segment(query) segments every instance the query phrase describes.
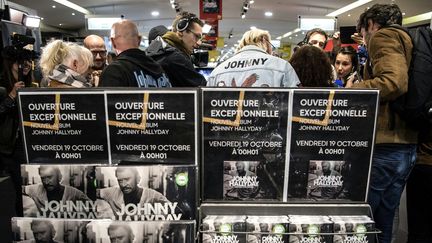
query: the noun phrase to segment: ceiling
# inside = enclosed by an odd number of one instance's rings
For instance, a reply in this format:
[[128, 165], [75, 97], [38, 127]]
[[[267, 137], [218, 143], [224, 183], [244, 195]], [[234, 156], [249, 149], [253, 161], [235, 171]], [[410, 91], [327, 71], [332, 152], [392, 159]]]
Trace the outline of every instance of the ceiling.
[[[255, 0], [248, 11], [245, 19], [241, 19], [241, 12], [244, 0], [222, 0], [222, 18], [219, 22], [219, 37], [228, 37], [231, 31], [233, 35], [232, 39], [225, 38], [225, 42], [230, 46], [239, 40], [244, 32], [249, 30], [251, 26], [268, 30], [271, 34], [273, 39], [297, 28], [298, 16], [323, 16], [341, 7], [353, 2], [355, 0]], [[151, 28], [161, 24], [170, 26], [177, 12], [172, 8], [169, 0], [70, 0], [97, 15], [111, 15], [118, 16], [123, 15], [127, 18], [137, 22], [141, 33], [146, 36]], [[50, 0], [13, 0], [14, 3], [36, 10], [39, 16], [45, 18], [42, 20], [44, 28], [52, 27], [75, 32], [79, 35], [86, 35], [92, 32], [85, 31], [85, 19], [83, 14]], [[338, 26], [355, 25], [358, 17], [366, 7], [371, 6], [376, 3], [394, 3], [398, 4], [407, 17], [432, 11], [432, 0], [375, 0], [351, 11], [338, 16]], [[199, 14], [199, 0], [176, 0], [183, 10]], [[297, 36], [293, 35], [291, 39], [284, 37], [283, 41], [295, 43], [304, 38], [300, 31]], [[161, 14], [157, 17], [152, 17], [151, 12], [157, 10]], [[263, 14], [267, 11], [273, 12], [273, 16], [267, 17]], [[96, 34], [108, 35], [108, 31]], [[53, 4], [57, 8], [52, 8]]]

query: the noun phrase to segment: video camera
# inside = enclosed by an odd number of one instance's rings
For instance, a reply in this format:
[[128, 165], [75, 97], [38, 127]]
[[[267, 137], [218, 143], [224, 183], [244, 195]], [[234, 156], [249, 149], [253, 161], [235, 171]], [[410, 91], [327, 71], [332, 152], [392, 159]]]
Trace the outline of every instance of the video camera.
[[36, 57], [36, 53], [34, 51], [30, 50], [24, 49], [24, 47], [30, 44], [33, 45], [35, 42], [35, 38], [34, 38], [30, 36], [18, 34], [13, 34], [12, 36], [11, 34], [11, 39], [12, 45], [8, 47], [5, 47], [3, 51], [3, 58], [6, 58], [17, 62], [18, 64], [18, 80], [23, 80], [23, 69], [25, 60], [31, 60], [35, 58]]
[[12, 36], [11, 34], [12, 45], [18, 49], [20, 49], [24, 48], [24, 46], [31, 44], [32, 46], [35, 42], [35, 38], [34, 38], [30, 36], [18, 34], [13, 34]]

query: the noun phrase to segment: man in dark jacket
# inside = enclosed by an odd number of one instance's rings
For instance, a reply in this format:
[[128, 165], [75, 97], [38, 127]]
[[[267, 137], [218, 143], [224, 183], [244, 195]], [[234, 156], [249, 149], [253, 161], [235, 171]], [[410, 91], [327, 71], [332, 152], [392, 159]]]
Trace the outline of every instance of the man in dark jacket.
[[115, 86], [118, 87], [171, 87], [171, 84], [160, 65], [145, 54], [145, 52], [138, 49], [141, 39], [136, 24], [129, 20], [123, 20], [114, 24], [111, 29], [111, 39], [112, 45], [118, 56], [116, 61], [106, 67], [102, 73], [99, 85], [101, 87]]
[[206, 86], [206, 80], [202, 75], [195, 71], [190, 55], [192, 54], [194, 48], [197, 48], [201, 41], [202, 35], [202, 30], [203, 22], [194, 14], [186, 12], [183, 12], [175, 18], [173, 25], [173, 31], [169, 31], [161, 37], [156, 38], [147, 49], [146, 53], [160, 64], [167, 74], [171, 82], [174, 87], [189, 87]]

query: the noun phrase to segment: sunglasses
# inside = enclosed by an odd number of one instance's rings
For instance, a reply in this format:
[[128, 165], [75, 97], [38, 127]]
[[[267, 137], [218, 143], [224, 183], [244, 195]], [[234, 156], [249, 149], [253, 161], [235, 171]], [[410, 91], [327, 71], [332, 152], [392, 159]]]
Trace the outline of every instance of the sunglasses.
[[203, 37], [202, 34], [195, 33], [194, 31], [188, 29], [185, 31], [187, 31], [193, 34], [197, 41], [200, 41], [202, 38]]
[[318, 44], [321, 48], [324, 48], [325, 44], [326, 43], [316, 40], [310, 40], [308, 44], [313, 46], [314, 45]]

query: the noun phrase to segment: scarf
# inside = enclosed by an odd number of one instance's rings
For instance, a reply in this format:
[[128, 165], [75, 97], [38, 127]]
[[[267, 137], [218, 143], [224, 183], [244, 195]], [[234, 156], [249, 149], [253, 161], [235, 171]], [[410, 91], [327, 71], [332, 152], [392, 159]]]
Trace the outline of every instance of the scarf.
[[176, 33], [169, 31], [164, 35], [163, 36], [163, 40], [167, 42], [170, 45], [178, 49], [188, 55], [188, 56], [191, 55], [191, 52], [186, 48], [182, 39], [178, 37]]
[[75, 87], [79, 88], [83, 88], [92, 87], [92, 84], [83, 76], [79, 74], [73, 70], [62, 64], [58, 64], [55, 68], [52, 73], [53, 74], [48, 76], [50, 80], [55, 80], [61, 83], [62, 83]]

